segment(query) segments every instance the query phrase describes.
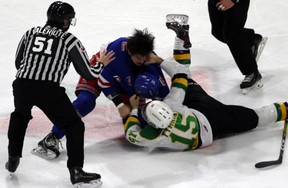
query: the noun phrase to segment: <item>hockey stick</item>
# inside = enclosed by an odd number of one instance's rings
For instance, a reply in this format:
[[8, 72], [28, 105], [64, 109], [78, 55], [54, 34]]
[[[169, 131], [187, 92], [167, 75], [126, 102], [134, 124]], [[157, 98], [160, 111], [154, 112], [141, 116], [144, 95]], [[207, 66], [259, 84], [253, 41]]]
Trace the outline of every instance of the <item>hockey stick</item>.
[[282, 163], [284, 152], [285, 142], [286, 138], [286, 134], [288, 122], [287, 118], [284, 123], [284, 125], [281, 144], [280, 154], [278, 159], [273, 161], [266, 161], [260, 162], [256, 164], [255, 165], [256, 168], [263, 168], [275, 165], [278, 165]]

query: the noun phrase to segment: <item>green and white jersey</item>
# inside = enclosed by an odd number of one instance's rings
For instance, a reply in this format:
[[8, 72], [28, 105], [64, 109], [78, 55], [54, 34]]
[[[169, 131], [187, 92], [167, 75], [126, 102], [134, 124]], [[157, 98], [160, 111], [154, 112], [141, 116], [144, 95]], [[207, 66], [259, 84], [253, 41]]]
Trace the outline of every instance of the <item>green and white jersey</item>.
[[[176, 68], [172, 66], [174, 64], [167, 63], [174, 73], [170, 92], [164, 100], [165, 103], [170, 106], [174, 113], [174, 117], [169, 126], [165, 129], [157, 129], [151, 126], [147, 125], [143, 129], [139, 126], [140, 122], [135, 112], [131, 114], [124, 124], [125, 134], [127, 140], [131, 143], [136, 145], [149, 147], [152, 148], [163, 148], [175, 150], [191, 150], [207, 146], [211, 144], [213, 140], [212, 130], [210, 124], [207, 119], [203, 114], [196, 110], [189, 108], [181, 103], [183, 102], [188, 84], [187, 78], [181, 77], [185, 74], [177, 74]], [[164, 65], [165, 60], [160, 66], [167, 72]]]

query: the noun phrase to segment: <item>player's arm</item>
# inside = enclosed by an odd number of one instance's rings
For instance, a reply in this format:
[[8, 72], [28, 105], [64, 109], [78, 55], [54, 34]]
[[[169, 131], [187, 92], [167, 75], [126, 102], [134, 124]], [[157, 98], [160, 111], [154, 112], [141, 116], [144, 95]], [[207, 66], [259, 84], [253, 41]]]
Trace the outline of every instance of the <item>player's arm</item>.
[[125, 138], [132, 144], [140, 146], [150, 147], [154, 148], [158, 146], [158, 144], [157, 146], [160, 136], [161, 130], [153, 128], [154, 127], [148, 126], [147, 126], [143, 129], [139, 126], [140, 122], [137, 116], [130, 115], [127, 119], [124, 125], [125, 134]]
[[166, 98], [165, 96], [164, 102], [168, 104], [170, 106], [175, 110], [178, 106], [180, 108], [184, 105], [181, 103], [183, 103], [188, 85], [188, 78], [190, 75], [189, 69], [185, 66], [179, 63], [173, 59], [166, 59], [162, 61], [160, 60], [158, 61], [161, 67], [172, 79], [171, 88], [169, 93]]
[[133, 97], [130, 97], [129, 101], [132, 107], [132, 110], [129, 117], [125, 120], [124, 125], [125, 136], [126, 138], [130, 143], [138, 145], [140, 142], [141, 144], [141, 136], [139, 139], [139, 133], [141, 132], [140, 121], [138, 117], [138, 110], [140, 98], [135, 95], [131, 96]]
[[106, 69], [101, 72], [101, 73], [98, 80], [98, 84], [101, 89], [101, 90], [105, 95], [106, 97], [112, 101], [117, 108], [122, 119], [126, 119], [129, 115], [131, 111], [130, 107], [124, 103], [126, 102], [121, 98], [121, 95], [116, 86], [119, 84], [114, 80], [113, 73], [111, 73], [109, 69]]
[[116, 86], [117, 84], [113, 78], [113, 73], [111, 73], [109, 69], [104, 69], [99, 76], [98, 81], [98, 85], [101, 89], [101, 90], [105, 95], [108, 99], [112, 100], [116, 107], [117, 106], [121, 103], [120, 95]]
[[162, 130], [155, 129], [151, 126], [147, 125], [143, 130], [140, 126], [140, 121], [137, 114], [138, 114], [138, 108], [140, 100], [140, 97], [133, 95], [129, 100], [132, 107], [133, 108], [129, 116], [124, 123], [124, 127], [125, 135], [126, 139], [131, 143], [139, 146], [156, 147], [159, 139], [156, 138], [160, 138], [160, 134]]
[[173, 108], [171, 109], [176, 109], [176, 107], [181, 107], [183, 106], [182, 102], [183, 103], [187, 89], [188, 85], [187, 75], [182, 73], [177, 73], [179, 74], [175, 74], [172, 79], [171, 88], [169, 93], [166, 98], [165, 96], [164, 102], [170, 106]]
[[183, 73], [188, 75], [188, 77], [190, 76], [190, 72], [188, 68], [185, 66], [177, 62], [176, 60], [172, 59], [162, 59], [162, 58], [158, 56], [153, 53], [150, 53], [149, 56], [149, 60], [144, 63], [147, 64], [160, 64], [160, 67], [172, 78], [175, 74], [179, 73]]

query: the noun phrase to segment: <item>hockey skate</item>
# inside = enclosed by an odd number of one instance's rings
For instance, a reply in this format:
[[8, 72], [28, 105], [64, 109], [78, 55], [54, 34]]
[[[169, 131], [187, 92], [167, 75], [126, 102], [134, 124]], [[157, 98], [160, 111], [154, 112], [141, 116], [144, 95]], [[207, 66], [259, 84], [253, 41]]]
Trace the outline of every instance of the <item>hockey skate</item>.
[[166, 25], [168, 29], [172, 29], [176, 33], [177, 37], [184, 41], [184, 43], [183, 47], [186, 48], [190, 48], [192, 45], [190, 41], [189, 34], [189, 27], [188, 22], [189, 18], [187, 15], [181, 14], [170, 14], [166, 15]]
[[70, 179], [75, 188], [94, 188], [98, 187], [102, 185], [101, 177], [99, 174], [95, 173], [88, 173], [84, 171], [83, 170], [83, 169], [79, 167], [76, 167], [69, 169], [70, 175]]
[[253, 56], [255, 59], [257, 63], [262, 53], [262, 51], [263, 51], [268, 39], [268, 37], [262, 37], [261, 35], [257, 34], [256, 35], [256, 36], [254, 40], [253, 45], [251, 49], [252, 49]]
[[60, 155], [59, 146], [60, 143], [62, 149], [62, 145], [60, 141], [52, 134], [54, 133], [49, 133], [45, 138], [38, 143], [38, 147], [33, 149], [31, 152], [31, 153], [44, 159], [51, 160], [55, 159], [56, 158]]
[[251, 74], [247, 75], [246, 75], [244, 79], [240, 85], [240, 87], [242, 91], [243, 94], [247, 94], [250, 91], [254, 89], [258, 89], [262, 87], [263, 85], [261, 81], [262, 77], [260, 73], [258, 72], [254, 73]]
[[9, 156], [8, 161], [5, 165], [5, 168], [12, 174], [15, 172], [18, 167], [18, 166], [20, 162], [20, 157], [17, 157]]

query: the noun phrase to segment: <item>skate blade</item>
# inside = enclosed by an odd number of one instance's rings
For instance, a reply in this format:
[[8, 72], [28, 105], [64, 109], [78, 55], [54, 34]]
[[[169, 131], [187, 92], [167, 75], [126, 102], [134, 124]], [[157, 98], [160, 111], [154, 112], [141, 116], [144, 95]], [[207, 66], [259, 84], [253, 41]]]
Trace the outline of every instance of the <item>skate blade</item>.
[[44, 159], [48, 160], [52, 160], [58, 157], [57, 156], [53, 151], [52, 151], [48, 149], [44, 149], [43, 147], [39, 146], [36, 148], [34, 148], [31, 152], [32, 154]]
[[261, 80], [260, 80], [257, 82], [252, 86], [248, 88], [242, 89], [242, 92], [244, 95], [253, 90], [255, 90], [261, 88], [263, 86], [263, 82], [262, 84]]
[[258, 62], [259, 59], [262, 53], [262, 52], [264, 49], [268, 39], [268, 37], [263, 37], [263, 38], [259, 46], [259, 47], [256, 58], [256, 62]]
[[176, 22], [180, 24], [181, 25], [187, 25], [188, 23], [189, 17], [187, 15], [183, 14], [169, 14], [167, 15], [166, 16], [166, 22], [170, 23], [172, 22]]
[[84, 183], [82, 182], [74, 184], [74, 188], [95, 188], [100, 187], [103, 183], [99, 178], [98, 180], [94, 180], [89, 182], [90, 183]]

